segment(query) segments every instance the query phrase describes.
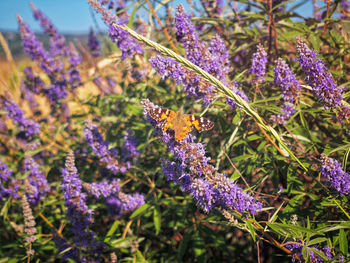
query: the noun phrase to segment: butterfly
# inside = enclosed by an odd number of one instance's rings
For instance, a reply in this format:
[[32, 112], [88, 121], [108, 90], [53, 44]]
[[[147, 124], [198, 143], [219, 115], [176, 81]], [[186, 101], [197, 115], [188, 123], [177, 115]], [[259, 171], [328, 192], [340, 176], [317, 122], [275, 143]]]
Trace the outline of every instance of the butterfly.
[[176, 112], [150, 103], [143, 103], [145, 110], [151, 118], [158, 122], [162, 121], [162, 128], [164, 132], [170, 129], [174, 130], [175, 134], [175, 138], [177, 141], [181, 141], [192, 131], [194, 126], [200, 133], [205, 130], [209, 130], [213, 128], [214, 124], [213, 122], [205, 118], [189, 114], [185, 114], [180, 111]]

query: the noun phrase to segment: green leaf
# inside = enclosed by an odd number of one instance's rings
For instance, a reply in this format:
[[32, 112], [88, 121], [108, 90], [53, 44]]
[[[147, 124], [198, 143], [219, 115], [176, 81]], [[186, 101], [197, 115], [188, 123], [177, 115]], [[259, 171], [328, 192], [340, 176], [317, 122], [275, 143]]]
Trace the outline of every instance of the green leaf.
[[146, 213], [150, 206], [149, 204], [145, 204], [141, 206], [137, 209], [131, 214], [130, 219], [132, 219], [136, 217], [138, 217]]
[[248, 229], [248, 230], [252, 237], [255, 243], [256, 241], [255, 230], [253, 226], [249, 220], [246, 221], [246, 225]]
[[159, 207], [154, 207], [153, 212], [153, 219], [155, 227], [156, 233], [156, 235], [158, 235], [160, 231], [161, 227], [161, 213], [159, 209]]
[[104, 241], [105, 242], [107, 242], [109, 238], [113, 235], [117, 228], [120, 223], [120, 221], [119, 220], [115, 220], [111, 227], [107, 233], [105, 238]]
[[341, 252], [345, 255], [349, 254], [348, 253], [348, 243], [346, 231], [343, 230], [345, 229], [340, 229], [339, 234], [339, 247]]
[[187, 249], [189, 241], [191, 237], [192, 233], [187, 231], [183, 237], [180, 242], [178, 251], [177, 255], [177, 259], [179, 262], [183, 262], [183, 260], [182, 259]]

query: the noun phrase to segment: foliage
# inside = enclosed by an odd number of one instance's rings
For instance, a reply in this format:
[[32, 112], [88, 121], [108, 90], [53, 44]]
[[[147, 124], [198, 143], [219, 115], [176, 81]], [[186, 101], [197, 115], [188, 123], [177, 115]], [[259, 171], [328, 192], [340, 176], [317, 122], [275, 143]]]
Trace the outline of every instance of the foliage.
[[330, 1], [322, 8], [315, 8], [313, 18], [304, 17], [295, 10], [306, 3], [290, 1], [241, 1], [234, 2], [210, 1], [190, 2], [173, 10], [170, 2], [88, 0], [91, 7], [107, 26], [109, 39], [92, 28], [86, 43], [69, 43], [45, 14], [32, 4], [33, 15], [50, 39], [44, 46], [21, 17], [17, 16], [24, 48], [32, 61], [19, 62], [12, 74], [0, 99], [0, 205], [0, 262], [214, 262], [350, 262], [348, 247], [350, 220], [349, 192], [350, 112], [349, 98], [350, 66], [349, 5], [344, 1]]

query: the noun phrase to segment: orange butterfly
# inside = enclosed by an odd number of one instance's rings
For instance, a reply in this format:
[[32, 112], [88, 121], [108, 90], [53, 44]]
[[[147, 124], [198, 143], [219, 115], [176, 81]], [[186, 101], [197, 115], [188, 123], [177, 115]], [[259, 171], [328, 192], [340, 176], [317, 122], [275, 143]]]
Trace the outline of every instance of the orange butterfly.
[[142, 100], [142, 104], [145, 106], [145, 110], [151, 118], [159, 122], [163, 121], [162, 128], [164, 132], [170, 129], [174, 130], [175, 134], [175, 138], [177, 141], [181, 141], [193, 130], [193, 126], [200, 132], [212, 129], [215, 124], [209, 120], [205, 118], [193, 115], [187, 114], [182, 113], [181, 111], [175, 112], [171, 110], [160, 107], [156, 105], [152, 106], [149, 100]]

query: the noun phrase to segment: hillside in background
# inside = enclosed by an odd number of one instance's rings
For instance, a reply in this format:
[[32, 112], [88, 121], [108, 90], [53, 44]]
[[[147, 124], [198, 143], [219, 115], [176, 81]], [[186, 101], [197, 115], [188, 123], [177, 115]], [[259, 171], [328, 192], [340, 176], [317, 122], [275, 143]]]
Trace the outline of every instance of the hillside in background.
[[[13, 56], [15, 60], [19, 60], [25, 58], [26, 56], [22, 45], [22, 41], [19, 32], [1, 32], [7, 42]], [[66, 34], [64, 36], [67, 41], [72, 43], [79, 49], [81, 49], [81, 45], [84, 47], [86, 47], [88, 39], [88, 34]], [[42, 42], [43, 42], [46, 49], [48, 49], [49, 45], [49, 37], [41, 33], [36, 34]], [[2, 61], [5, 57], [5, 54], [2, 46], [0, 44], [0, 58]]]

